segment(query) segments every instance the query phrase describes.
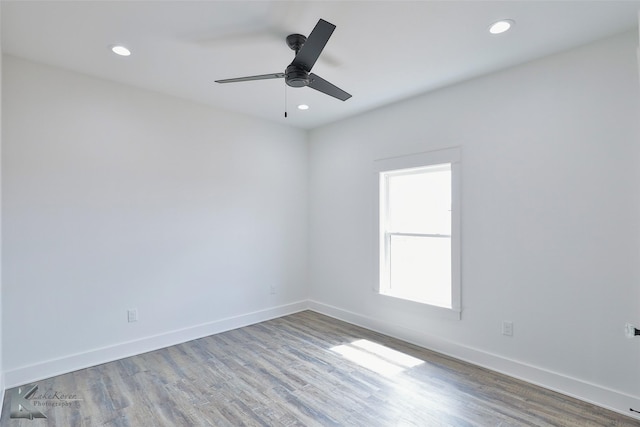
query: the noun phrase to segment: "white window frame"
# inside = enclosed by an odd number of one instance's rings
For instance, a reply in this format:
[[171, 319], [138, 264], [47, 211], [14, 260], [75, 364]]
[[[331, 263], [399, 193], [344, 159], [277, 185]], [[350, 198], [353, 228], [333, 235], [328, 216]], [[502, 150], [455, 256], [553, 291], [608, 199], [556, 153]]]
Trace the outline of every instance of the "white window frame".
[[[430, 313], [452, 319], [461, 319], [461, 251], [460, 242], [461, 216], [460, 165], [461, 151], [459, 147], [444, 149], [404, 156], [374, 160], [375, 189], [375, 264], [376, 270], [374, 291], [382, 298], [389, 298], [411, 304], [418, 304]], [[389, 282], [384, 273], [389, 270], [384, 266], [387, 259], [385, 228], [381, 221], [381, 199], [383, 180], [383, 173], [396, 173], [411, 172], [411, 169], [418, 169], [442, 164], [451, 164], [451, 189], [452, 195], [451, 230], [451, 308], [437, 306], [421, 302], [403, 299], [383, 293], [385, 284]]]

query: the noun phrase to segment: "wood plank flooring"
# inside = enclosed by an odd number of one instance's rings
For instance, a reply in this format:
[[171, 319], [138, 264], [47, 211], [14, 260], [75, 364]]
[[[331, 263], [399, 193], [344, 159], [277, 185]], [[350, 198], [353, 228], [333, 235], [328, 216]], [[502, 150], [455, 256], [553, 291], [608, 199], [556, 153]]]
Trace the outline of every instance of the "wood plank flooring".
[[[29, 420], [9, 419], [10, 389], [6, 392], [0, 427], [159, 426], [418, 426], [640, 426], [634, 419], [481, 368], [309, 311], [292, 315], [37, 382], [39, 395], [48, 394], [39, 407], [48, 418]], [[67, 401], [69, 406], [51, 406], [56, 394], [76, 394], [79, 401]]]

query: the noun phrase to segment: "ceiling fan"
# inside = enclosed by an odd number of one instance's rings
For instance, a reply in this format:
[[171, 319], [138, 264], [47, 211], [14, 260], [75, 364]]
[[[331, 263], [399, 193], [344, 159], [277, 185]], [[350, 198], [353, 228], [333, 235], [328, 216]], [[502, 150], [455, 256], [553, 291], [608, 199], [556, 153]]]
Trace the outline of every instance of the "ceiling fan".
[[318, 76], [310, 71], [318, 58], [336, 27], [336, 26], [322, 19], [320, 19], [312, 31], [308, 38], [300, 34], [291, 34], [286, 37], [286, 43], [291, 49], [295, 51], [295, 57], [284, 73], [276, 73], [226, 79], [220, 80], [216, 80], [217, 83], [228, 83], [259, 80], [284, 78], [287, 85], [291, 87], [303, 87], [307, 86], [318, 91], [343, 101], [345, 101], [351, 97], [350, 94]]

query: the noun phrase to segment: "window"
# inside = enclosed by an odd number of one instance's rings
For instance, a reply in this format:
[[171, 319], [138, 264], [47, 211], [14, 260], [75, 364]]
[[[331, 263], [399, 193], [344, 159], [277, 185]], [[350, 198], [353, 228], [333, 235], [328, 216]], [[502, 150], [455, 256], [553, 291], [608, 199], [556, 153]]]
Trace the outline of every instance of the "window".
[[376, 161], [376, 168], [379, 200], [378, 207], [378, 247], [379, 283], [378, 290], [380, 294], [460, 312], [459, 237], [459, 149], [450, 149], [404, 157]]

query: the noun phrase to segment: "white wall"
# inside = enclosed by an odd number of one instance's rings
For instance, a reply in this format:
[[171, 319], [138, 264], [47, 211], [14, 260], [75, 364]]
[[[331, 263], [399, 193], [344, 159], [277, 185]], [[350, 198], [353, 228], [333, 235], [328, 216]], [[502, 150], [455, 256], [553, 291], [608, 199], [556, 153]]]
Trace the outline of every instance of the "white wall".
[[[640, 323], [640, 151], [638, 70], [636, 57], [637, 33], [631, 33], [451, 87], [313, 131], [310, 136], [310, 290], [315, 309], [487, 366], [629, 413], [629, 405], [640, 406], [640, 341], [626, 339], [623, 332], [625, 322]], [[462, 320], [449, 320], [426, 314], [418, 305], [375, 295], [373, 160], [456, 146], [462, 147]], [[507, 337], [501, 335], [501, 320], [514, 321], [515, 336]]]
[[[307, 149], [305, 132], [218, 111], [193, 103], [5, 56], [3, 103], [3, 273], [4, 364], [8, 387], [51, 375], [299, 310], [307, 296]], [[137, 307], [140, 321], [127, 324], [126, 310]]]

